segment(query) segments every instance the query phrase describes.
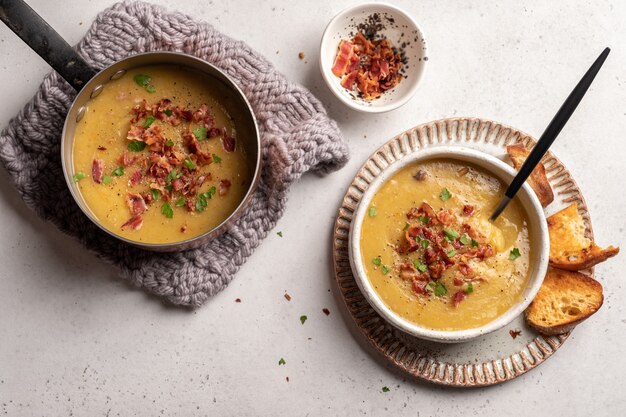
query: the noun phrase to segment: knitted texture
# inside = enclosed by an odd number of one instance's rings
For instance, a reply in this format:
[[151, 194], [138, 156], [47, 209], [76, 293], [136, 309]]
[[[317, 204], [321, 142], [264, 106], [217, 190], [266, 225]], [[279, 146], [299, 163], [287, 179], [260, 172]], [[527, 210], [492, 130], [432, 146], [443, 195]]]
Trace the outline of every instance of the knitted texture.
[[198, 306], [225, 287], [284, 212], [289, 186], [308, 170], [324, 174], [340, 168], [348, 161], [348, 149], [334, 121], [329, 119], [321, 103], [305, 88], [287, 81], [268, 61], [242, 42], [233, 40], [206, 24], [179, 13], [170, 13], [160, 7], [140, 2], [122, 2], [100, 13], [77, 49], [86, 62], [96, 69], [101, 69], [129, 55], [149, 51], [177, 51], [194, 55], [214, 64], [228, 73], [245, 93], [257, 117], [262, 140], [263, 171], [260, 184], [247, 210], [227, 233], [199, 248], [173, 253], [154, 253], [126, 245], [104, 233], [83, 214], [73, 200], [64, 180], [60, 152], [61, 132], [66, 114], [76, 93], [57, 73], [47, 75], [35, 96], [9, 124], [0, 137], [0, 158], [28, 207], [44, 219], [52, 222], [64, 232], [78, 239], [87, 248], [101, 258], [117, 266], [122, 278], [176, 305]]

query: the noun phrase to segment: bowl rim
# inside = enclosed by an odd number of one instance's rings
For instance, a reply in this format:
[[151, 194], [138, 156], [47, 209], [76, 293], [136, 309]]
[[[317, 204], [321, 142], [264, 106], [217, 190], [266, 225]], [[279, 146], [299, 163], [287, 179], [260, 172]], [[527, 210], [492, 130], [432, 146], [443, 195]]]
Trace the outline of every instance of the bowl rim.
[[505, 326], [522, 313], [535, 297], [543, 281], [548, 267], [549, 239], [546, 217], [537, 197], [528, 183], [524, 183], [518, 194], [523, 193], [528, 200], [531, 209], [522, 203], [530, 220], [532, 216], [540, 229], [533, 234], [540, 236], [536, 251], [540, 254], [538, 259], [533, 260], [534, 271], [529, 278], [527, 286], [519, 301], [498, 317], [482, 326], [463, 330], [435, 330], [418, 325], [403, 318], [389, 308], [374, 289], [365, 272], [360, 249], [361, 226], [370, 202], [381, 186], [400, 170], [417, 162], [439, 158], [457, 159], [474, 163], [506, 183], [506, 179], [502, 174], [512, 177], [517, 173], [513, 168], [493, 155], [472, 148], [456, 145], [439, 145], [427, 149], [423, 149], [410, 153], [395, 161], [381, 172], [369, 185], [363, 193], [354, 214], [349, 231], [349, 260], [357, 285], [370, 305], [389, 323], [400, 330], [418, 338], [437, 342], [452, 343], [464, 342], [493, 332]]
[[327, 25], [324, 31], [320, 42], [319, 55], [319, 65], [322, 76], [329, 89], [342, 103], [355, 110], [367, 113], [382, 113], [390, 111], [400, 107], [408, 102], [414, 96], [421, 81], [424, 78], [428, 64], [427, 60], [419, 61], [422, 68], [418, 75], [412, 77], [410, 86], [407, 92], [402, 96], [383, 106], [368, 106], [358, 101], [351, 99], [340, 93], [337, 87], [334, 83], [336, 78], [329, 68], [323, 65], [325, 48], [324, 47], [330, 36], [330, 28], [340, 19], [358, 9], [369, 7], [374, 7], [388, 10], [401, 15], [414, 26], [422, 42], [422, 47], [426, 55], [430, 57], [428, 45], [421, 28], [417, 23], [407, 12], [400, 8], [385, 2], [379, 3], [365, 3], [345, 8], [333, 17]]

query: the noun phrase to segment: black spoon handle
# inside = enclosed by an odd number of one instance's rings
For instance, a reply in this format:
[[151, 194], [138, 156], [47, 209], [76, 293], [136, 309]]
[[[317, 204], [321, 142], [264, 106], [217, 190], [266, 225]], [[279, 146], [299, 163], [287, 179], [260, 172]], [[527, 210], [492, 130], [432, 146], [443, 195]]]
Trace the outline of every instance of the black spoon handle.
[[507, 197], [512, 198], [519, 190], [528, 177], [543, 157], [573, 113], [590, 86], [606, 59], [611, 49], [607, 47], [599, 56], [591, 66], [570, 94], [554, 117], [532, 150], [517, 174], [512, 181], [505, 193]]
[[38, 54], [75, 89], [79, 91], [96, 73], [59, 34], [28, 5], [22, 0], [0, 0], [0, 19], [32, 49]]

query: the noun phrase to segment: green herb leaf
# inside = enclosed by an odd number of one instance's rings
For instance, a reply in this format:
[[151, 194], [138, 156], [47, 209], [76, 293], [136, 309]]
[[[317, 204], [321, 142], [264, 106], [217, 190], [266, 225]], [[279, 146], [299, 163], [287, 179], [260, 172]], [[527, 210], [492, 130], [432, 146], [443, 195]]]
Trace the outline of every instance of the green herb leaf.
[[171, 109], [167, 109], [163, 112], [169, 117], [172, 116], [173, 112]]
[[375, 258], [373, 258], [372, 261], [374, 265], [379, 266], [381, 265], [382, 261], [383, 260], [379, 257]]
[[376, 216], [378, 212], [377, 213], [377, 208], [372, 206], [373, 207], [370, 207], [368, 211], [368, 215], [371, 217], [375, 217]]
[[470, 243], [470, 241], [469, 237], [465, 234], [464, 234], [460, 237], [459, 241], [464, 245], [466, 245]]
[[390, 391], [390, 390], [387, 386], [383, 386], [382, 388], [382, 392], [386, 392], [385, 393]]
[[456, 251], [455, 250], [451, 250], [447, 252], [447, 256], [450, 258], [455, 256], [456, 255]]
[[171, 147], [175, 146], [174, 145], [174, 142], [170, 139], [169, 138], [166, 142], [166, 146]]
[[156, 189], [152, 189], [151, 191], [152, 197], [154, 201], [158, 200], [159, 196], [159, 191]]
[[203, 194], [199, 194], [197, 199], [195, 207], [197, 212], [202, 212], [204, 211], [208, 204], [206, 200], [206, 196]]
[[112, 171], [112, 174], [115, 176], [120, 176], [124, 175], [124, 169], [123, 167], [119, 167]]
[[283, 236], [283, 235], [282, 231], [280, 231], [276, 233], [278, 234], [277, 235], [282, 238]]
[[127, 146], [128, 150], [135, 152], [139, 152], [144, 150], [147, 146], [145, 142], [139, 141], [130, 141]]
[[173, 209], [169, 203], [164, 203], [161, 209], [161, 213], [167, 218], [173, 218], [174, 213]]
[[203, 140], [207, 138], [207, 129], [204, 127], [199, 127], [193, 130], [194, 137], [195, 135], [198, 140]]
[[196, 169], [197, 166], [196, 165], [190, 158], [184, 160], [184, 164], [189, 170], [193, 170]]
[[182, 197], [181, 197], [175, 202], [175, 206], [177, 207], [181, 207], [185, 205], [185, 199]]
[[431, 219], [429, 218], [431, 217], [423, 216], [419, 216], [418, 218], [421, 223], [425, 224], [425, 225], [429, 223]]
[[387, 265], [383, 265], [381, 269], [382, 273], [385, 275], [387, 275], [391, 270], [391, 268]]
[[112, 178], [111, 176], [105, 175], [104, 177], [103, 175], [102, 183], [106, 185], [107, 185], [111, 184], [113, 179]]
[[142, 74], [138, 74], [133, 77], [133, 78], [136, 83], [140, 86], [144, 87], [148, 86], [151, 82], [152, 80], [150, 76], [148, 75]]
[[479, 244], [476, 240], [472, 239], [471, 242], [471, 246], [474, 247], [478, 247], [479, 245]]
[[433, 290], [434, 292], [435, 282], [431, 281], [430, 281], [425, 287], [425, 289], [432, 292]]
[[430, 243], [427, 239], [423, 239], [422, 241], [421, 239], [420, 245], [421, 245], [423, 249], [427, 249], [428, 248]]
[[418, 271], [422, 272], [422, 273], [427, 271], [428, 268], [426, 264], [424, 264], [421, 260], [417, 259], [413, 261], [413, 264]]
[[518, 248], [514, 247], [510, 252], [509, 256], [509, 260], [514, 260], [521, 256], [521, 254]]
[[172, 170], [170, 171], [166, 177], [166, 183], [168, 184], [172, 183], [170, 182], [177, 177], [177, 172], [176, 168], [172, 168]]
[[435, 287], [434, 292], [436, 296], [440, 297], [446, 294], [447, 294], [448, 291], [444, 284], [440, 282], [435, 283]]
[[448, 200], [453, 196], [447, 188], [444, 188], [441, 192], [439, 196], [442, 201], [446, 201]]
[[410, 226], [411, 225], [407, 222], [403, 228], [402, 231], [406, 231]]
[[222, 162], [222, 158], [217, 155], [218, 154], [213, 153], [212, 156], [213, 161], [216, 163], [220, 163]]
[[73, 176], [73, 180], [75, 183], [87, 177], [87, 176], [84, 172], [80, 171], [79, 171], [74, 175]]
[[149, 85], [145, 87], [146, 91], [149, 93], [154, 93], [156, 92], [156, 88], [152, 85]]
[[144, 128], [148, 128], [153, 124], [156, 119], [152, 116], [151, 115], [147, 117], [144, 123]]
[[163, 188], [169, 192], [172, 192], [173, 188], [172, 185], [167, 185]]
[[306, 322], [307, 318], [307, 316], [305, 315], [304, 315], [300, 316], [301, 325], [302, 324], [304, 324]]
[[466, 294], [470, 294], [473, 293], [473, 286], [472, 282], [468, 282], [467, 288], [466, 288], [465, 292]]
[[284, 358], [281, 357], [278, 363], [278, 365], [284, 365], [286, 364], [286, 360], [285, 362]]
[[454, 230], [450, 229], [444, 229], [445, 238], [449, 241], [452, 241], [459, 237], [459, 233]]

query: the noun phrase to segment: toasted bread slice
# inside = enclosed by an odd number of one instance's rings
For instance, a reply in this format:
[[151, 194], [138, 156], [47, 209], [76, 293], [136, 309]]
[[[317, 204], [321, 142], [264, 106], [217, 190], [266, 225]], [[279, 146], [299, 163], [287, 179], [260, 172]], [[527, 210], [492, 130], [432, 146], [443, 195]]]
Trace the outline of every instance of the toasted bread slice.
[[538, 293], [525, 312], [527, 323], [541, 333], [547, 335], [555, 335], [571, 331], [575, 326], [595, 313], [603, 305], [603, 291], [600, 283], [588, 276], [581, 273], [550, 268]]
[[[547, 178], [544, 165], [540, 162], [532, 172], [527, 181], [537, 196], [542, 206], [545, 207], [551, 203], [554, 199], [554, 195]], [[515, 168], [519, 170], [530, 153], [530, 152], [523, 144], [507, 145], [507, 152]]]
[[577, 204], [575, 203], [563, 210], [551, 216], [547, 219], [550, 241], [550, 247], [549, 264], [554, 267], [569, 270], [580, 270], [588, 268], [616, 255], [620, 249], [609, 245], [606, 249], [602, 249], [584, 235], [585, 231], [585, 227], [583, 219], [578, 212]]

